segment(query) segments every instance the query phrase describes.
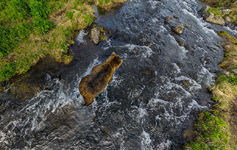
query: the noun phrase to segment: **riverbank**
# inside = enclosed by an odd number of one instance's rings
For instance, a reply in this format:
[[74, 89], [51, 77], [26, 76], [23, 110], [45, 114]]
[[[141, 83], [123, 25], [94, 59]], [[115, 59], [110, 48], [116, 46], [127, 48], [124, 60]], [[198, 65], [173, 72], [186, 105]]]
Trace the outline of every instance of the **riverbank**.
[[[225, 49], [224, 54], [224, 59], [219, 65], [223, 70], [222, 74], [220, 74], [216, 80], [216, 84], [210, 88], [212, 95], [212, 99], [214, 102], [213, 108], [208, 111], [204, 111], [199, 114], [197, 118], [197, 122], [194, 126], [195, 130], [186, 132], [185, 136], [189, 138], [190, 142], [186, 145], [184, 149], [222, 149], [233, 150], [237, 149], [237, 125], [236, 127], [237, 119], [237, 57], [237, 39], [229, 35], [226, 31], [219, 32], [219, 35], [227, 40], [223, 47]], [[219, 1], [214, 1], [202, 0], [202, 1], [218, 10], [218, 13], [225, 9], [231, 9], [230, 13], [224, 18], [228, 17], [233, 18], [228, 22], [230, 22], [236, 25], [236, 11], [237, 5], [232, 2], [227, 0], [220, 3]]]
[[221, 0], [223, 1], [216, 0], [199, 0], [202, 2], [210, 6], [211, 6], [210, 12], [212, 12], [214, 14], [220, 15], [224, 20], [231, 23], [235, 25], [237, 25], [237, 21], [236, 23], [237, 17], [237, 5], [236, 0]]
[[[60, 62], [64, 64], [69, 64], [73, 58], [73, 54], [69, 54], [68, 49], [69, 45], [74, 44], [75, 31], [84, 29], [92, 24], [95, 18], [93, 6], [96, 6], [107, 11], [108, 11], [118, 6], [123, 4], [126, 0], [100, 0], [92, 1], [94, 0], [85, 1], [81, 0], [53, 1], [55, 0], [47, 1], [29, 1], [25, 0], [20, 2], [13, 0], [7, 2], [5, 1], [0, 4], [1, 15], [0, 26], [1, 39], [0, 68], [0, 82], [2, 82], [2, 87], [0, 84], [0, 92], [5, 89], [3, 81], [7, 81], [14, 76], [18, 76], [27, 72], [41, 60], [47, 56], [53, 58], [56, 62]], [[12, 14], [7, 14], [7, 10], [11, 10]], [[18, 11], [20, 15], [16, 15]]]

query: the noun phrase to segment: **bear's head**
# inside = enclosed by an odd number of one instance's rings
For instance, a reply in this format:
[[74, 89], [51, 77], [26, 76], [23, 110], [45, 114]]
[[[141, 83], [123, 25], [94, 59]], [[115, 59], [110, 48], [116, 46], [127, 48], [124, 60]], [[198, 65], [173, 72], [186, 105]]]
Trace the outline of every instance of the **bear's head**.
[[123, 61], [120, 57], [121, 56], [117, 55], [114, 51], [111, 55], [106, 61], [110, 62], [110, 65], [115, 68], [117, 68], [121, 65]]

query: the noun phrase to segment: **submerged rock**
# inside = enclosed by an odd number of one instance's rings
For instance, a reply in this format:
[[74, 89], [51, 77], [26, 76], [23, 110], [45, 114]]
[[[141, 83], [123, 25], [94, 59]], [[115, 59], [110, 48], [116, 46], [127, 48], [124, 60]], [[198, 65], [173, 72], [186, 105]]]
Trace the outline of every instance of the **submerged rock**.
[[172, 15], [168, 17], [165, 21], [166, 24], [170, 22], [174, 16]]
[[100, 41], [100, 29], [95, 27], [91, 29], [90, 34], [90, 36], [91, 40], [95, 43], [93, 44], [98, 44]]
[[113, 52], [111, 56], [103, 63], [94, 67], [93, 68], [90, 75], [83, 77], [79, 85], [79, 90], [84, 99], [85, 103], [85, 105], [87, 105], [91, 104], [96, 96], [97, 95], [101, 93], [106, 87], [107, 85], [111, 80], [115, 70], [122, 64], [122, 59], [117, 55]]
[[174, 28], [171, 30], [177, 34], [179, 34], [179, 35], [183, 33], [184, 25], [182, 24], [179, 25], [174, 27]]
[[180, 38], [175, 37], [175, 39], [177, 42], [179, 46], [184, 46], [184, 42], [179, 39]]

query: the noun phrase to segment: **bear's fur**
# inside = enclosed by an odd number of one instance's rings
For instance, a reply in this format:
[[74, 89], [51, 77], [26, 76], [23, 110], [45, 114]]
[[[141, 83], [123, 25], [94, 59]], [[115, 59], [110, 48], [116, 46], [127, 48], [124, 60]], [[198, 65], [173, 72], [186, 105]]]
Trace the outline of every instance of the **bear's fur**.
[[111, 81], [115, 70], [122, 64], [122, 60], [114, 51], [109, 58], [103, 63], [94, 67], [93, 68], [90, 74], [82, 78], [82, 79], [79, 85], [79, 90], [84, 99], [85, 103], [87, 106], [93, 102], [94, 98], [104, 90], [109, 82]]

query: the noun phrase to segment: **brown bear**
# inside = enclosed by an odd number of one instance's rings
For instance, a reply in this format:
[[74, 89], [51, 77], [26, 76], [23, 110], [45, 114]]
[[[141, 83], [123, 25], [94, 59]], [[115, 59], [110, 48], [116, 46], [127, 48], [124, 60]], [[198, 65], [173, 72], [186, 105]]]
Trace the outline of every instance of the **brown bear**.
[[122, 64], [122, 60], [114, 51], [111, 56], [103, 63], [94, 67], [93, 68], [90, 74], [82, 78], [82, 79], [79, 85], [79, 90], [84, 99], [85, 103], [87, 106], [93, 102], [94, 98], [104, 90], [109, 82], [111, 81], [115, 70]]

